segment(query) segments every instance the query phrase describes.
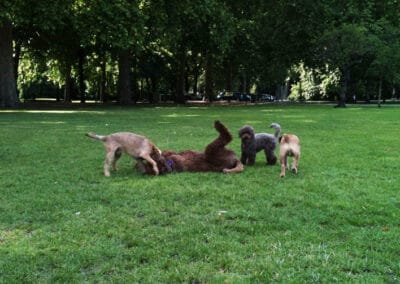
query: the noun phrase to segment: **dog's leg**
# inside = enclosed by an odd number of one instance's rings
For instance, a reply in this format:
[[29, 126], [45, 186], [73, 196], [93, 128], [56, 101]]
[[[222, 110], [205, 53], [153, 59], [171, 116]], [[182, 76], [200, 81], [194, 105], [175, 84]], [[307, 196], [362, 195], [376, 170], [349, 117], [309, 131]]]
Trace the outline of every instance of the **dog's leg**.
[[115, 155], [115, 151], [108, 151], [106, 155], [106, 158], [104, 164], [104, 175], [108, 177], [110, 176], [110, 166], [113, 164]]
[[204, 153], [205, 153], [206, 159], [213, 159], [214, 155], [215, 155], [229, 143], [232, 141], [232, 136], [228, 130], [220, 121], [216, 120], [214, 124], [215, 129], [219, 132], [219, 136], [206, 146]]
[[250, 156], [249, 154], [247, 161], [247, 165], [252, 166], [255, 164], [256, 156], [256, 154], [251, 154]]
[[280, 177], [285, 177], [285, 174], [287, 166], [287, 157], [286, 153], [280, 155], [281, 170]]
[[277, 158], [273, 150], [267, 149], [264, 150], [268, 166], [269, 165], [275, 165], [277, 161]]
[[158, 175], [159, 173], [158, 167], [156, 162], [149, 156], [151, 155], [145, 155], [143, 156], [142, 157], [142, 158], [149, 162], [151, 164], [154, 171], [155, 175]]
[[235, 167], [231, 169], [226, 169], [228, 168], [223, 169], [223, 172], [226, 173], [239, 173], [243, 172], [244, 167], [242, 163], [238, 160]]
[[112, 164], [113, 170], [116, 171], [118, 170], [117, 165], [118, 160], [121, 158], [122, 152], [119, 148], [115, 151], [114, 158]]
[[297, 174], [297, 168], [300, 156], [300, 153], [299, 152], [295, 152], [294, 154], [294, 158], [291, 170], [292, 170], [293, 173]]
[[240, 159], [242, 163], [246, 165], [247, 163], [247, 157], [243, 152], [243, 151], [242, 149], [241, 158]]

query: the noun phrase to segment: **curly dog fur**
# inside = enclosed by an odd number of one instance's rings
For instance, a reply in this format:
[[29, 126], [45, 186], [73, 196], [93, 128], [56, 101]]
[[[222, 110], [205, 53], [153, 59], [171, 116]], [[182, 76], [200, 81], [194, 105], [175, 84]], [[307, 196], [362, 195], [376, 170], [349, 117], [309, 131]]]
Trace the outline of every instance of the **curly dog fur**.
[[[185, 171], [194, 172], [205, 172], [210, 171], [228, 173], [239, 173], [243, 171], [243, 165], [239, 159], [236, 156], [235, 152], [224, 147], [232, 141], [232, 136], [226, 127], [218, 120], [214, 122], [215, 129], [219, 132], [219, 136], [216, 139], [206, 146], [204, 152], [189, 150], [178, 152], [166, 150], [161, 152], [162, 159], [158, 159], [157, 163], [160, 170], [160, 174], [165, 174], [173, 172], [181, 172]], [[144, 161], [138, 165], [142, 173], [150, 174], [154, 174], [152, 167]]]
[[248, 125], [243, 126], [239, 131], [239, 136], [241, 139], [241, 162], [245, 165], [254, 165], [256, 159], [256, 155], [259, 151], [264, 150], [266, 158], [267, 164], [272, 165], [276, 164], [277, 158], [274, 152], [278, 144], [278, 137], [281, 129], [280, 125], [276, 123], [271, 123], [270, 127], [275, 129], [275, 134], [263, 133], [259, 133], [255, 134], [255, 132], [252, 126]]

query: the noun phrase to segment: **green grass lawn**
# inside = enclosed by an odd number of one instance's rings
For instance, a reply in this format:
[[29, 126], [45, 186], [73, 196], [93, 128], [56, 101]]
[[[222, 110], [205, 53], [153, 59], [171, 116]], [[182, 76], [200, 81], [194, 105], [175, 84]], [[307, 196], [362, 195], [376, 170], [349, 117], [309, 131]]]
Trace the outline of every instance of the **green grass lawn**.
[[[330, 106], [262, 106], [225, 107], [91, 108], [82, 110], [36, 111], [0, 111], [0, 283], [82, 282], [153, 283], [191, 282], [196, 283], [230, 283], [275, 282], [308, 283], [315, 282], [398, 283], [400, 279], [400, 193], [400, 133], [400, 109], [395, 107], [374, 108], [358, 107], [335, 109]], [[102, 167], [105, 152], [102, 143], [85, 137], [84, 133], [90, 131], [100, 134], [128, 131], [148, 136], [162, 149], [182, 150], [187, 149], [202, 150], [217, 134], [213, 127], [214, 119], [220, 119], [233, 133], [234, 141], [228, 146], [240, 155], [240, 142], [236, 134], [243, 124], [252, 124], [257, 132], [273, 132], [268, 127], [272, 121], [280, 123], [284, 133], [297, 133], [303, 144], [298, 176], [288, 173], [285, 179], [279, 178], [280, 165], [266, 166], [264, 154], [259, 153], [255, 167], [246, 167], [242, 174], [228, 175], [220, 173], [177, 173], [165, 176], [145, 176], [132, 169], [132, 161], [126, 155], [120, 160], [120, 171], [107, 178], [103, 176]]]

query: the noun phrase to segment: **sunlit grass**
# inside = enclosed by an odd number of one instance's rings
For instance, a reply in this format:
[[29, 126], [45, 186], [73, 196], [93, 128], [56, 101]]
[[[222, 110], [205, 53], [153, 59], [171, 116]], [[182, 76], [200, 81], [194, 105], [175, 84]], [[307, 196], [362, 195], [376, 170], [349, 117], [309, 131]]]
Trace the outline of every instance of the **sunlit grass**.
[[[398, 256], [400, 252], [399, 232], [400, 198], [398, 193], [399, 175], [400, 137], [397, 133], [400, 125], [398, 108], [356, 108], [336, 109], [326, 106], [248, 106], [244, 107], [217, 107], [99, 108], [67, 111], [0, 111], [0, 283], [82, 282], [161, 283], [193, 282], [230, 283], [276, 282], [309, 283], [318, 282], [395, 283], [399, 281], [400, 265]], [[102, 175], [104, 148], [102, 144], [83, 136], [88, 131], [104, 134], [120, 131], [129, 131], [149, 136], [160, 148], [178, 150], [189, 149], [200, 150], [217, 135], [212, 124], [218, 118], [227, 125], [235, 139], [229, 146], [239, 154], [240, 144], [236, 131], [244, 124], [252, 124], [257, 132], [268, 131], [271, 121], [280, 123], [284, 132], [297, 134], [303, 143], [298, 175], [289, 174], [283, 179], [279, 178], [279, 166], [266, 166], [263, 154], [258, 155], [256, 165], [237, 175], [226, 175], [218, 173], [184, 173], [155, 177], [144, 176], [132, 169], [132, 160], [124, 155], [120, 163], [120, 171], [107, 178]]]

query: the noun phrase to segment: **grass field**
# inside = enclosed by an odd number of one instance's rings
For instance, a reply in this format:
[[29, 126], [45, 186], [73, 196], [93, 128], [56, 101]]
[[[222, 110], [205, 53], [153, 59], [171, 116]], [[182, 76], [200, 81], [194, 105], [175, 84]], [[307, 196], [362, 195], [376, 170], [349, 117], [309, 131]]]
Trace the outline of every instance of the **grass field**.
[[[398, 283], [400, 279], [400, 196], [399, 191], [400, 177], [400, 109], [395, 107], [374, 108], [358, 107], [335, 109], [329, 106], [274, 106], [119, 108], [91, 108], [72, 110], [0, 111], [0, 283], [88, 282], [147, 283], [252, 283], [256, 282], [325, 283], [337, 282], [376, 283]], [[280, 166], [266, 166], [263, 154], [259, 154], [255, 167], [246, 167], [242, 174], [226, 175], [219, 173], [177, 173], [159, 177], [144, 176], [132, 169], [132, 161], [124, 155], [120, 163], [120, 170], [107, 179], [102, 173], [104, 150], [103, 144], [85, 137], [84, 133], [90, 131], [100, 134], [129, 131], [149, 136], [161, 149], [201, 149], [217, 135], [212, 122], [219, 118], [233, 132], [234, 140], [229, 146], [240, 155], [240, 143], [236, 133], [243, 124], [252, 124], [258, 132], [271, 131], [268, 127], [271, 122], [280, 122], [284, 132], [297, 134], [303, 142], [298, 176], [290, 173], [283, 179], [279, 178]]]

